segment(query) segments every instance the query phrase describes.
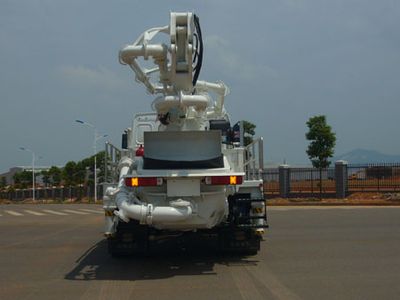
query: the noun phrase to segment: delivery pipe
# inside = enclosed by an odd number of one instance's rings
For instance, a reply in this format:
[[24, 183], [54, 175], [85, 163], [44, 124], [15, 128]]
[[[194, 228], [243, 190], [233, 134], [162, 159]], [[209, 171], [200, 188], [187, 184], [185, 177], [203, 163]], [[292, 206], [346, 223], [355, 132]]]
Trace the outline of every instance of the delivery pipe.
[[133, 160], [129, 158], [123, 158], [119, 164], [120, 174], [118, 189], [116, 196], [116, 202], [119, 210], [114, 212], [118, 216], [125, 222], [129, 222], [129, 219], [133, 219], [137, 220], [142, 224], [152, 224], [173, 222], [177, 222], [185, 220], [192, 214], [192, 209], [190, 205], [177, 207], [167, 206], [157, 206], [155, 207], [151, 204], [143, 204], [135, 197], [131, 198], [129, 195], [129, 190], [124, 183], [124, 177], [128, 174], [129, 170], [133, 163]]
[[120, 50], [119, 55], [120, 62], [127, 64], [131, 64], [134, 59], [141, 56], [147, 59], [150, 55], [154, 58], [165, 58], [168, 50], [166, 45], [160, 44], [150, 44], [148, 45], [141, 45], [137, 46], [133, 45], [129, 45]]
[[229, 89], [223, 82], [213, 83], [205, 81], [198, 80], [195, 87], [197, 91], [206, 91], [204, 92], [212, 91], [217, 94], [218, 98], [217, 104], [216, 107], [216, 111], [219, 115], [221, 113], [224, 105], [224, 99], [229, 93]]
[[209, 100], [208, 100], [207, 96], [203, 95], [186, 95], [182, 94], [178, 96], [162, 96], [155, 99], [153, 103], [155, 109], [159, 112], [165, 112], [174, 107], [188, 107], [192, 106], [197, 110], [204, 110], [207, 108]]
[[146, 224], [150, 225], [153, 224], [177, 222], [186, 220], [192, 213], [192, 208], [189, 206], [185, 207], [181, 207], [159, 206], [155, 207], [150, 204], [145, 205], [143, 204], [131, 204], [125, 199], [122, 200], [121, 197], [124, 197], [120, 192], [117, 197], [120, 201], [117, 200], [118, 206], [120, 210], [119, 214], [120, 216], [122, 212], [122, 219], [134, 219], [140, 221], [141, 224]]

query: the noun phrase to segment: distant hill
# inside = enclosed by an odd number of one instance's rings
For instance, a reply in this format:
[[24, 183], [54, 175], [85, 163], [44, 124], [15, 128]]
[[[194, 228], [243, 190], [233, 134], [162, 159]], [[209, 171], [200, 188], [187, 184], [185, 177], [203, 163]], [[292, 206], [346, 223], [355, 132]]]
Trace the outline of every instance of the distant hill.
[[336, 156], [332, 159], [332, 163], [338, 160], [344, 160], [350, 163], [356, 164], [377, 163], [400, 163], [400, 155], [389, 155], [378, 152], [379, 151], [360, 149], [356, 149], [341, 155]]

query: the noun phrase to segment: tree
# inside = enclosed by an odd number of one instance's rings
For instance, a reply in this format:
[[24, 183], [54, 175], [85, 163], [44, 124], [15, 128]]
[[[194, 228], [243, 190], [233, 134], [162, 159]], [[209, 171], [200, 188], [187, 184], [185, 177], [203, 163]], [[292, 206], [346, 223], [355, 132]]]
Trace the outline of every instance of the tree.
[[[94, 155], [93, 155], [89, 157], [82, 160], [82, 161], [78, 162], [78, 164], [80, 163], [82, 164], [83, 172], [86, 173], [86, 169], [90, 170], [90, 175], [88, 184], [93, 184], [94, 180]], [[97, 177], [98, 181], [104, 175], [105, 171], [105, 160], [106, 156], [105, 151], [101, 151], [96, 154], [96, 160], [97, 168], [99, 171], [97, 173]]]
[[306, 152], [310, 159], [312, 163], [313, 167], [318, 168], [320, 172], [320, 198], [322, 195], [322, 169], [329, 167], [330, 163], [329, 158], [333, 157], [335, 144], [336, 144], [336, 135], [326, 121], [326, 116], [322, 115], [318, 115], [310, 118], [306, 123], [309, 129], [309, 130], [306, 134], [306, 139], [310, 141], [310, 143]]
[[101, 151], [97, 153], [97, 168], [100, 170], [97, 175], [98, 179], [98, 182], [101, 182], [102, 179], [104, 182], [105, 167], [105, 163], [106, 155], [105, 151]]
[[72, 186], [76, 184], [75, 176], [76, 170], [76, 165], [77, 165], [74, 161], [70, 161], [68, 162], [67, 162], [63, 169], [62, 173], [62, 177], [66, 186]]
[[62, 178], [62, 173], [61, 169], [55, 166], [52, 166], [49, 170], [48, 172], [49, 180], [52, 185], [56, 186], [60, 185]]
[[27, 188], [27, 187], [32, 185], [32, 172], [30, 171], [21, 171], [23, 172], [18, 172], [13, 175], [14, 182], [17, 188]]
[[6, 187], [7, 186], [7, 182], [6, 177], [2, 176], [1, 178], [0, 176], [0, 189], [2, 189]]
[[83, 184], [85, 180], [86, 171], [86, 167], [83, 161], [78, 161], [80, 162], [76, 163], [75, 170], [74, 178], [76, 183], [79, 184]]
[[253, 136], [255, 135], [255, 131], [256, 125], [248, 121], [243, 120], [244, 138], [244, 145], [246, 146], [253, 142]]
[[49, 172], [50, 171], [42, 170], [40, 174], [42, 175], [42, 179], [44, 184], [46, 187], [50, 184], [51, 178]]

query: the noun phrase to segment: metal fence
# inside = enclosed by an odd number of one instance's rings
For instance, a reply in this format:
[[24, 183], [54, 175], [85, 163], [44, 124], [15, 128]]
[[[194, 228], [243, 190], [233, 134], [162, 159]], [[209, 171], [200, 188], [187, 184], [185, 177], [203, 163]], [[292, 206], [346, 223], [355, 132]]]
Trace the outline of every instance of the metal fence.
[[[58, 200], [62, 201], [69, 200], [94, 199], [94, 188], [91, 186], [70, 186], [66, 187], [59, 187], [39, 188], [35, 189], [35, 200]], [[28, 189], [17, 189], [9, 191], [0, 191], [0, 199], [5, 199], [13, 201], [21, 201], [27, 199], [32, 199], [33, 197], [32, 188]], [[103, 191], [103, 187], [99, 185], [97, 190], [99, 199], [103, 198], [102, 197]]]
[[349, 165], [347, 168], [347, 174], [348, 178], [347, 185], [347, 189], [348, 193], [361, 192], [396, 192], [400, 191], [400, 163], [394, 163], [390, 164], [375, 164], [353, 165]]
[[279, 195], [280, 191], [279, 184], [279, 172], [277, 168], [273, 169], [264, 169], [262, 176], [264, 184], [264, 193], [270, 195]]
[[[307, 167], [297, 168], [290, 168], [288, 165], [283, 168], [274, 168], [264, 169], [263, 175], [264, 185], [264, 191], [266, 195], [288, 197], [315, 197], [319, 196], [332, 198], [338, 196], [338, 186], [344, 189], [342, 194], [346, 196], [356, 192], [400, 192], [400, 163], [393, 163], [389, 164], [383, 163], [379, 164], [365, 164], [361, 165], [351, 164], [352, 165], [342, 164], [341, 172], [343, 172], [341, 176], [342, 184], [337, 185], [336, 171], [335, 167], [323, 169], [321, 173], [319, 169]], [[280, 182], [280, 180], [286, 180], [287, 182]], [[320, 193], [320, 184], [321, 188], [322, 193]]]
[[320, 194], [321, 192], [326, 195], [329, 194], [336, 194], [335, 180], [334, 176], [335, 172], [335, 168], [329, 168], [320, 170], [315, 168], [290, 168], [290, 192], [291, 196], [311, 195]]
[[[338, 197], [343, 197], [356, 192], [400, 192], [400, 163], [394, 163], [390, 164], [378, 164], [350, 165], [342, 164], [340, 181], [336, 179], [338, 169], [332, 168], [322, 169], [321, 174], [319, 169], [306, 167], [304, 168], [291, 168], [286, 165], [284, 169], [278, 168], [268, 168], [263, 170], [262, 175], [264, 183], [264, 193], [269, 197], [283, 196], [284, 197], [320, 197], [336, 197], [336, 195], [344, 195]], [[35, 199], [50, 199], [59, 200], [93, 198], [93, 187], [89, 186], [72, 186], [67, 187], [37, 188], [35, 195]], [[22, 190], [4, 191], [0, 192], [0, 199], [21, 200], [32, 198], [32, 189], [20, 189]], [[98, 196], [101, 200], [103, 192], [103, 187], [100, 183], [98, 186]], [[320, 184], [322, 181], [322, 194], [320, 194]], [[281, 182], [282, 178], [287, 181], [285, 183]], [[338, 193], [338, 188], [343, 193]], [[338, 185], [338, 182], [344, 183]]]

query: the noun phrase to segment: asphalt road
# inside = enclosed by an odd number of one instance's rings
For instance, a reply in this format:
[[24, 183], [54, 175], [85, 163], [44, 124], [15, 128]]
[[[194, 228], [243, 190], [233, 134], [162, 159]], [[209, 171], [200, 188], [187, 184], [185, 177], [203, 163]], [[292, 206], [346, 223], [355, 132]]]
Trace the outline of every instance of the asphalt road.
[[400, 299], [400, 207], [271, 207], [269, 214], [271, 227], [267, 234], [259, 254], [251, 257], [219, 256], [212, 253], [185, 253], [163, 255], [159, 253], [149, 257], [136, 257], [125, 259], [114, 259], [108, 256], [102, 233], [103, 219], [100, 206], [88, 205], [1, 205], [0, 210], [0, 299], [207, 299]]

